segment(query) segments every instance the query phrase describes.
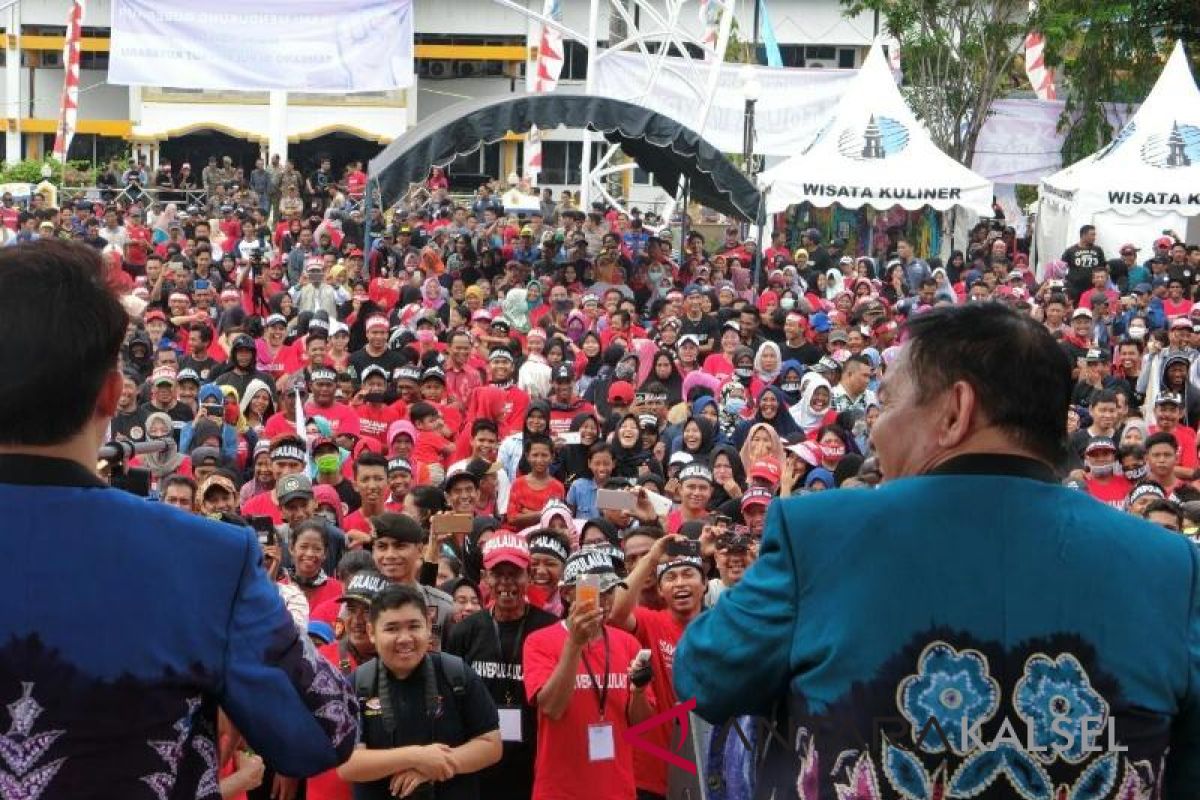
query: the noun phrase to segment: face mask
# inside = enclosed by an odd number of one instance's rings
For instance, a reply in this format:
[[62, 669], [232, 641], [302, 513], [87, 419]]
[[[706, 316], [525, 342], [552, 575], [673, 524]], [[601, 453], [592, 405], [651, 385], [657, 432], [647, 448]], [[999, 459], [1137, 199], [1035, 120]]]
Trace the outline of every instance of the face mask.
[[1096, 465], [1088, 464], [1087, 466], [1089, 474], [1098, 477], [1107, 477], [1114, 474], [1116, 468], [1115, 464]]
[[313, 460], [319, 473], [330, 474], [337, 472], [340, 465], [340, 458], [338, 454], [326, 454], [317, 457]]
[[730, 397], [726, 400], [725, 407], [727, 412], [731, 414], [738, 414], [743, 411], [746, 405], [745, 399], [741, 397]]
[[423, 343], [429, 343], [435, 341], [437, 337], [435, 331], [424, 329], [416, 331], [416, 338]]
[[820, 447], [824, 460], [829, 461], [836, 461], [843, 457], [845, 453], [845, 449], [844, 445], [835, 443], [823, 444]]
[[1134, 482], [1140, 481], [1146, 477], [1148, 473], [1148, 466], [1145, 463], [1124, 471], [1124, 476]]
[[619, 380], [629, 380], [634, 376], [635, 370], [633, 366], [626, 363], [622, 363], [617, 366], [615, 370], [615, 377]]
[[1136, 341], [1144, 340], [1146, 333], [1146, 328], [1142, 327], [1130, 327], [1128, 330], [1129, 336]]
[[554, 309], [560, 313], [565, 313], [571, 311], [573, 307], [573, 301], [569, 299], [560, 299], [554, 301]]
[[784, 296], [780, 301], [781, 308], [787, 310], [792, 310], [795, 306], [795, 299], [789, 296]]
[[739, 367], [734, 369], [734, 375], [740, 380], [745, 381], [751, 379], [753, 376], [753, 369], [749, 367]]
[[648, 272], [648, 282], [656, 286], [660, 284], [664, 273], [660, 270], [652, 270]]
[[796, 381], [783, 382], [780, 387], [785, 393], [792, 394], [799, 394], [800, 390], [800, 382]]
[[237, 423], [240, 413], [240, 409], [236, 404], [230, 403], [225, 407], [224, 414], [224, 421], [227, 423], [232, 425]]
[[531, 310], [535, 309], [541, 305], [541, 298], [535, 299], [527, 299], [527, 309]]

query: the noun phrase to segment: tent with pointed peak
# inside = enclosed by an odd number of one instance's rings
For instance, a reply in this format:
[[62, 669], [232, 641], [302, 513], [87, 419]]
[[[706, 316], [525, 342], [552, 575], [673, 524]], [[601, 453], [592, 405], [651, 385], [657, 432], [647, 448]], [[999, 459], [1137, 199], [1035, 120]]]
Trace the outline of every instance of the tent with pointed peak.
[[1193, 242], [1200, 234], [1200, 94], [1181, 42], [1177, 43], [1148, 97], [1113, 141], [1092, 155], [1041, 180], [1038, 225], [1039, 263], [1057, 258], [1064, 249], [1077, 241], [1079, 228], [1085, 224], [1097, 225], [1097, 243], [1114, 257], [1122, 243], [1131, 242], [1145, 249], [1164, 230], [1173, 230]]
[[759, 186], [765, 190], [768, 213], [784, 211], [789, 205], [806, 202], [823, 207], [836, 204], [846, 208], [872, 207], [883, 211], [897, 205], [910, 211], [928, 206], [943, 212], [957, 206], [990, 217], [993, 197], [992, 183], [960, 164], [936, 147], [923, 125], [915, 117], [901, 95], [878, 39], [829, 119], [801, 152], [759, 176]]

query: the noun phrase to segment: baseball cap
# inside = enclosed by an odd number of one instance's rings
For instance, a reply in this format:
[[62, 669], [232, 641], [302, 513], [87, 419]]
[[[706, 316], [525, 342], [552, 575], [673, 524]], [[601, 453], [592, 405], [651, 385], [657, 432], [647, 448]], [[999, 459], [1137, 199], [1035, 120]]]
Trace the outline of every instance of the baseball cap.
[[529, 226], [523, 226], [520, 231], [520, 236], [524, 237], [525, 236], [533, 236], [533, 229]]
[[160, 309], [152, 309], [144, 313], [143, 318], [143, 322], [148, 322], [155, 319], [163, 321], [167, 320], [165, 313]]
[[482, 546], [483, 566], [490, 570], [500, 563], [509, 563], [523, 569], [529, 566], [531, 558], [529, 548], [526, 542], [517, 535], [504, 533], [493, 537]]
[[234, 338], [231, 347], [231, 351], [236, 351], [242, 349], [250, 350], [257, 352], [255, 342], [249, 335], [244, 334], [240, 334]]
[[154, 370], [152, 376], [152, 384], [156, 386], [165, 384], [168, 385], [175, 385], [177, 381], [177, 377], [174, 371], [168, 368], [160, 368]]
[[277, 488], [277, 493], [279, 504], [283, 505], [295, 498], [313, 499], [314, 495], [311, 481], [307, 476], [300, 474], [290, 474], [280, 479]]
[[337, 602], [355, 601], [369, 604], [390, 585], [389, 581], [381, 574], [372, 570], [364, 570], [353, 575], [345, 585], [343, 594], [338, 598]]
[[1157, 397], [1155, 401], [1155, 405], [1169, 405], [1182, 406], [1182, 398], [1178, 393], [1170, 392], [1162, 392]]
[[700, 346], [700, 340], [695, 334], [685, 334], [680, 336], [677, 343], [677, 348], [686, 343], [690, 343], [698, 347]]
[[404, 514], [392, 512], [385, 512], [370, 518], [370, 522], [377, 538], [390, 538], [403, 543], [420, 544], [425, 541], [426, 535], [416, 520]]
[[1191, 321], [1186, 317], [1176, 317], [1171, 322], [1170, 327], [1172, 330], [1177, 329], [1191, 329], [1192, 325]]
[[1116, 445], [1112, 438], [1104, 436], [1098, 436], [1090, 439], [1086, 446], [1084, 451], [1085, 455], [1090, 454], [1094, 452], [1109, 451], [1115, 452], [1117, 449]]
[[1127, 243], [1122, 245], [1119, 249], [1120, 254], [1125, 255], [1123, 254], [1135, 253], [1139, 252], [1140, 249], [1131, 243]]
[[[562, 382], [560, 381], [572, 382], [575, 376], [574, 371], [570, 365], [564, 363], [555, 368], [552, 375], [553, 382]], [[610, 401], [611, 399], [611, 389], [610, 387]]]
[[1092, 348], [1087, 350], [1085, 356], [1085, 361], [1092, 362], [1100, 362], [1104, 360], [1104, 354], [1102, 350], [1098, 348]]
[[307, 633], [310, 638], [316, 638], [323, 644], [327, 644], [331, 642], [335, 639], [335, 633], [333, 627], [327, 622], [320, 620], [310, 619], [307, 629]]
[[693, 462], [693, 456], [685, 451], [680, 450], [671, 455], [669, 461], [669, 465], [687, 465]]
[[575, 586], [583, 575], [593, 575], [599, 577], [600, 592], [606, 592], [623, 583], [615, 572], [612, 557], [607, 551], [590, 547], [586, 547], [567, 557], [561, 581], [561, 586]]
[[1091, 319], [1093, 318], [1093, 314], [1091, 310], [1086, 308], [1081, 307], [1076, 309], [1075, 309], [1071, 316], [1072, 320], [1077, 318], [1084, 317]]
[[770, 490], [760, 487], [754, 487], [747, 490], [744, 494], [741, 500], [740, 506], [743, 510], [755, 505], [768, 506], [774, 498]]
[[834, 372], [840, 369], [838, 362], [829, 356], [822, 356], [812, 368], [815, 372]]
[[1169, 248], [1174, 245], [1175, 241], [1172, 237], [1166, 236], [1160, 236], [1154, 240], [1154, 248]]
[[1151, 284], [1142, 282], [1136, 285], [1132, 291], [1136, 294], [1147, 294], [1151, 292], [1152, 288]]
[[848, 343], [848, 334], [845, 330], [837, 329], [829, 333], [828, 341], [832, 344], [835, 343]]
[[831, 330], [832, 326], [828, 317], [823, 311], [812, 315], [810, 319], [812, 330], [819, 333], [827, 332]]
[[185, 368], [180, 370], [175, 377], [176, 383], [181, 383], [185, 381], [190, 381], [199, 385], [201, 382], [199, 375], [194, 369], [189, 368]]
[[620, 404], [627, 405], [632, 404], [634, 397], [633, 385], [625, 381], [616, 381], [609, 386], [607, 397], [609, 404]]
[[780, 479], [780, 465], [776, 459], [768, 457], [757, 460], [752, 464], [749, 473], [749, 479], [760, 479], [769, 481], [773, 485], [777, 485]]
[[287, 319], [281, 314], [277, 313], [273, 313], [267, 317], [264, 323], [266, 327], [277, 325], [287, 326]]
[[497, 317], [492, 319], [490, 323], [491, 327], [498, 327], [507, 330], [511, 330], [511, 325], [504, 317]]
[[390, 474], [394, 472], [406, 471], [411, 474], [413, 472], [411, 464], [406, 459], [397, 457], [389, 460], [387, 466], [387, 473]]
[[462, 479], [469, 480], [473, 485], [478, 486], [480, 481], [480, 477], [470, 470], [463, 466], [450, 471], [445, 478], [443, 484], [443, 490], [447, 491], [456, 483]]

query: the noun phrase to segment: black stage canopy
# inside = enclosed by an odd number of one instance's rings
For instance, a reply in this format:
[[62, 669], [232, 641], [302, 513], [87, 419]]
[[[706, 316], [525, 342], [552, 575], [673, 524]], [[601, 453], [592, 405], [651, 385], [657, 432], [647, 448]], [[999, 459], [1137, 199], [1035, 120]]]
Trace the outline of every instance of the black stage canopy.
[[694, 131], [675, 120], [639, 106], [614, 99], [585, 94], [556, 92], [547, 94], [509, 96], [463, 102], [436, 113], [404, 133], [368, 164], [370, 179], [378, 184], [386, 206], [404, 194], [412, 184], [424, 181], [431, 166], [445, 167], [460, 154], [470, 153], [485, 143], [499, 141], [509, 132], [525, 133], [534, 125], [544, 130], [558, 127], [587, 128], [602, 134], [611, 143], [617, 144], [670, 193], [676, 193], [681, 177], [689, 177], [691, 198], [722, 213], [754, 222], [761, 202], [758, 190], [724, 155]]

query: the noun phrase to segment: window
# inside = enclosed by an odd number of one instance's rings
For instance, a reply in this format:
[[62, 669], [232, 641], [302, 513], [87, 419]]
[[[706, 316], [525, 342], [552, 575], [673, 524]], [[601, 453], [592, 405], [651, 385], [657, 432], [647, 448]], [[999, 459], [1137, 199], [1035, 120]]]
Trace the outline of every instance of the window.
[[543, 141], [542, 146], [542, 168], [540, 176], [540, 184], [569, 185], [578, 185], [581, 181], [582, 142]]
[[107, 70], [109, 66], [109, 52], [98, 52], [80, 51], [80, 69], [103, 70]]
[[581, 43], [570, 39], [564, 39], [564, 61], [559, 80], [586, 80], [587, 74], [587, 47]]
[[841, 48], [838, 52], [838, 67], [844, 69], [852, 69], [856, 67], [856, 54], [854, 50], [850, 48]]
[[484, 174], [494, 178], [500, 178], [500, 150], [501, 144], [498, 142], [481, 146], [478, 150], [458, 157], [449, 165], [448, 169], [451, 175], [460, 174]]

